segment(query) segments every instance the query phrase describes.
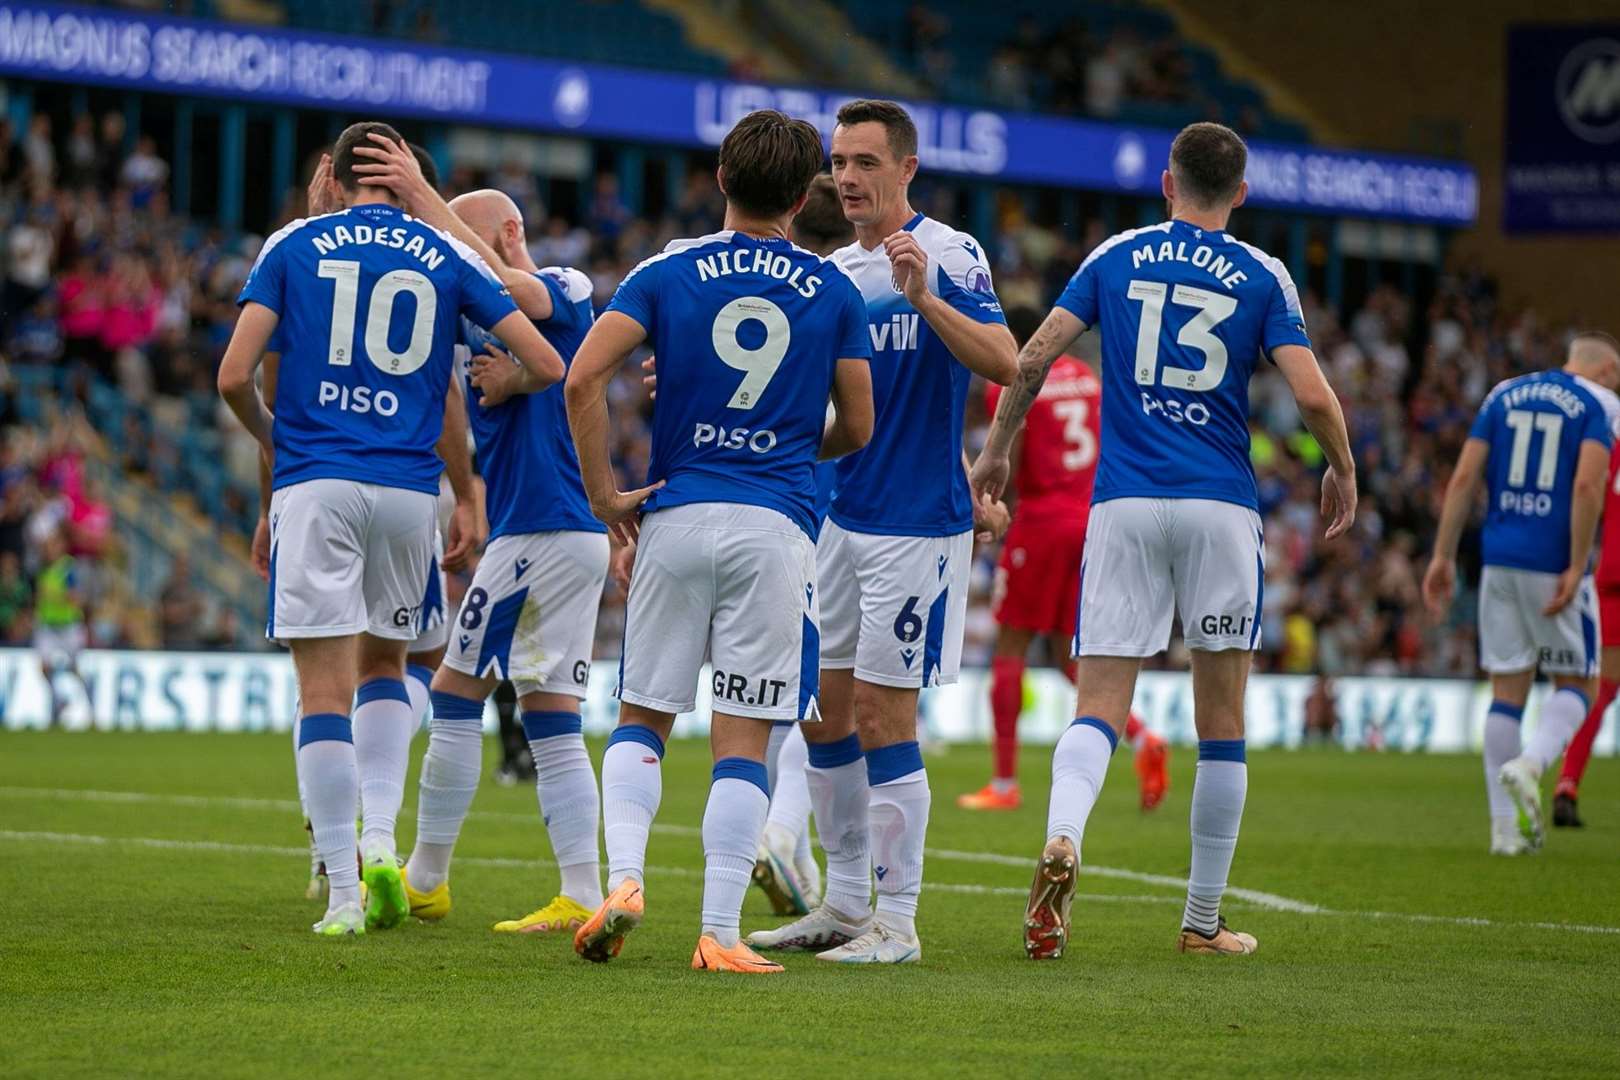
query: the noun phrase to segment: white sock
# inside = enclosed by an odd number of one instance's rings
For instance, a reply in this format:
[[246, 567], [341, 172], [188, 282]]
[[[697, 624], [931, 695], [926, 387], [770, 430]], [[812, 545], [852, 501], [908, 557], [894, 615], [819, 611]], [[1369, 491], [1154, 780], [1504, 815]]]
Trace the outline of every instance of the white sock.
[[1563, 753], [1571, 738], [1584, 722], [1589, 709], [1589, 704], [1584, 694], [1572, 688], [1566, 687], [1554, 691], [1548, 698], [1540, 711], [1539, 722], [1522, 754], [1533, 762], [1539, 775]]
[[607, 889], [611, 890], [628, 878], [644, 885], [646, 851], [651, 824], [661, 801], [661, 762], [664, 751], [663, 740], [649, 728], [634, 724], [618, 726], [610, 736], [602, 764], [602, 795], [605, 845], [608, 862]]
[[867, 772], [857, 734], [833, 744], [809, 744], [806, 774], [809, 792], [827, 862], [824, 904], [849, 921], [860, 922], [871, 913], [871, 874], [869, 821], [870, 799]]
[[794, 725], [781, 746], [772, 793], [770, 810], [766, 825], [768, 832], [793, 839], [797, 858], [808, 852], [811, 803], [806, 770], [808, 759], [807, 745], [798, 726]]
[[703, 933], [712, 934], [722, 946], [730, 947], [738, 944], [742, 903], [750, 884], [757, 851], [768, 808], [767, 771], [763, 763], [732, 756], [716, 762], [702, 826], [705, 866], [701, 913]]
[[482, 717], [485, 703], [443, 692], [433, 694], [433, 719], [419, 780], [416, 840], [406, 868], [406, 876], [413, 889], [427, 893], [447, 879], [454, 847], [478, 786], [482, 768], [483, 746]]
[[1498, 781], [1498, 773], [1505, 763], [1519, 756], [1521, 752], [1521, 724], [1522, 708], [1499, 701], [1493, 701], [1485, 721], [1483, 745], [1483, 757], [1489, 812], [1493, 822], [1516, 823], [1516, 808], [1511, 797]]
[[396, 820], [403, 798], [404, 781], [408, 768], [409, 745], [414, 729], [409, 696], [401, 679], [376, 678], [362, 684], [357, 690], [353, 724], [362, 816], [361, 850], [367, 859], [394, 854]]
[[314, 841], [328, 870], [329, 892], [329, 912], [346, 903], [359, 903], [359, 876], [353, 812], [358, 788], [358, 781], [350, 718], [334, 713], [305, 716], [300, 726], [299, 770], [303, 778]]
[[917, 741], [906, 741], [866, 752], [866, 760], [870, 790], [870, 827], [873, 873], [876, 878], [876, 919], [889, 930], [909, 940], [916, 937], [915, 919], [923, 872], [924, 844], [932, 796]]
[[1183, 925], [1211, 937], [1217, 932], [1220, 905], [1228, 880], [1246, 796], [1247, 776], [1245, 740], [1201, 740], [1191, 803], [1191, 864]]
[[1065, 837], [1072, 843], [1078, 857], [1087, 819], [1098, 798], [1112, 754], [1117, 745], [1117, 735], [1105, 721], [1092, 717], [1082, 717], [1075, 720], [1061, 736], [1053, 754], [1052, 783], [1047, 831], [1048, 838]]
[[778, 783], [778, 770], [780, 753], [790, 734], [797, 729], [797, 724], [790, 722], [774, 722], [768, 737], [765, 760], [769, 789], [773, 797]]
[[560, 893], [593, 910], [603, 902], [597, 828], [601, 811], [596, 775], [583, 738], [581, 716], [576, 712], [546, 711], [525, 711], [521, 718], [536, 769], [536, 790], [539, 807], [561, 874]]
[[434, 672], [425, 666], [417, 664], [407, 664], [404, 683], [411, 707], [413, 722], [412, 733], [425, 730], [431, 715], [431, 683]]
[[[302, 719], [301, 715], [295, 715], [291, 728], [292, 744], [294, 753], [295, 777], [301, 811], [307, 823], [309, 815], [305, 787], [302, 771], [299, 765], [300, 736]], [[299, 709], [299, 705], [295, 702], [295, 709]]]

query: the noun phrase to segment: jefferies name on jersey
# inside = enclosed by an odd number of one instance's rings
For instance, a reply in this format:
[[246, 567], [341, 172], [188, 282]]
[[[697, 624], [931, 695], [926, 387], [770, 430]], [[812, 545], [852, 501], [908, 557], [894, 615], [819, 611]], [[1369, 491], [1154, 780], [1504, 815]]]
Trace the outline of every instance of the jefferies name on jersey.
[[257, 302], [280, 315], [274, 341], [281, 354], [275, 399], [273, 488], [315, 479], [345, 479], [437, 494], [442, 464], [436, 451], [461, 315], [487, 329], [516, 309], [506, 290], [478, 255], [453, 238], [387, 204], [365, 204], [336, 213], [292, 222], [267, 240], [238, 297], [238, 304]]
[[865, 304], [847, 275], [831, 262], [786, 241], [727, 230], [694, 239], [677, 240], [630, 272], [606, 308], [632, 319], [644, 328], [658, 364], [659, 391], [654, 407], [648, 482], [667, 481], [645, 504], [646, 512], [702, 502], [736, 503], [773, 509], [792, 519], [813, 541], [819, 534], [814, 471], [837, 360], [870, 358]]
[[1258, 508], [1248, 435], [1248, 383], [1258, 359], [1285, 345], [1310, 346], [1296, 288], [1281, 261], [1225, 232], [1209, 231], [1179, 220], [1117, 234], [1100, 244], [1081, 265], [1056, 303], [1101, 333], [1103, 398], [1100, 459], [1092, 503], [1123, 497], [1215, 499]]
[[[972, 529], [972, 502], [961, 460], [964, 413], [971, 372], [954, 358], [927, 323], [894, 284], [892, 264], [882, 244], [868, 252], [857, 241], [832, 255], [860, 287], [868, 312], [875, 414], [874, 434], [867, 447], [840, 460], [830, 518], [846, 530], [877, 535], [950, 536]], [[1005, 323], [981, 246], [972, 237], [918, 213], [906, 226], [928, 257], [928, 289], [964, 315], [981, 323]]]

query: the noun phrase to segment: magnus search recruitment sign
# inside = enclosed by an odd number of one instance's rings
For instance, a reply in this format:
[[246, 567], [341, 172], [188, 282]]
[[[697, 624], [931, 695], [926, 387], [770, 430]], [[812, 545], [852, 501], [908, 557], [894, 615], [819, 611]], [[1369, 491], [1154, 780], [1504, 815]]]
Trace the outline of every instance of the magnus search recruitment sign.
[[1504, 191], [1504, 229], [1515, 232], [1612, 232], [1620, 230], [1620, 22], [1562, 26], [1521, 26], [1509, 30], [1507, 46], [1507, 101]]
[[[44, 4], [0, 4], [0, 73], [59, 81], [229, 98], [360, 114], [401, 115], [695, 147], [716, 146], [738, 117], [758, 107], [772, 107], [815, 122], [826, 135], [848, 93], [740, 82], [325, 34]], [[919, 129], [924, 168], [954, 175], [1095, 190], [1155, 194], [1172, 133], [1121, 125], [926, 103], [909, 103]], [[1477, 177], [1471, 168], [1452, 162], [1260, 142], [1253, 145], [1249, 178], [1253, 203], [1287, 209], [1459, 225], [1472, 224], [1477, 212]]]

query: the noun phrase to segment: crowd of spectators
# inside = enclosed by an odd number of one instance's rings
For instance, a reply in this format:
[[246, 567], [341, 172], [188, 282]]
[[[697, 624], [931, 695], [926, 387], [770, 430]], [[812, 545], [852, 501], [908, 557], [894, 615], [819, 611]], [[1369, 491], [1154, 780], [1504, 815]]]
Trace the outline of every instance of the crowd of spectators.
[[[47, 522], [68, 525], [73, 549], [89, 562], [111, 558], [110, 516], [85, 475], [84, 457], [92, 446], [125, 473], [149, 479], [167, 475], [186, 433], [204, 429], [218, 442], [229, 489], [222, 530], [252, 523], [255, 448], [219, 404], [212, 379], [235, 317], [234, 298], [261, 239], [224, 233], [169, 213], [163, 163], [146, 140], [127, 141], [117, 118], [83, 118], [59, 140], [39, 118], [21, 139], [0, 121], [0, 216], [12, 223], [4, 249], [5, 308], [0, 327], [5, 363], [79, 372], [80, 379], [43, 421], [23, 424], [9, 395], [0, 436], [0, 638], [27, 639], [26, 588], [37, 567]], [[1348, 317], [1306, 296], [1308, 325], [1331, 380], [1346, 401], [1364, 496], [1361, 518], [1347, 537], [1324, 544], [1317, 515], [1318, 451], [1302, 430], [1280, 378], [1263, 367], [1253, 385], [1253, 454], [1268, 539], [1262, 667], [1291, 672], [1469, 675], [1475, 671], [1471, 591], [1442, 627], [1425, 621], [1416, 592], [1445, 480], [1478, 401], [1503, 376], [1558, 362], [1565, 331], [1499, 305], [1490, 280], [1474, 273], [1445, 277], [1425, 311], [1391, 288], [1377, 289]], [[594, 279], [599, 307], [630, 268], [674, 236], [711, 232], [724, 208], [710, 177], [698, 170], [667, 212], [655, 221], [632, 214], [608, 173], [596, 179], [573, 216], [547, 214], [532, 175], [508, 165], [485, 175], [456, 169], [447, 186], [458, 191], [489, 183], [509, 192], [524, 208], [536, 263], [578, 265]], [[129, 583], [117, 572], [93, 575], [91, 638], [99, 643], [208, 647], [235, 635], [234, 616], [197, 587], [183, 558], [159, 582]], [[1043, 310], [1084, 254], [1103, 238], [1103, 225], [1092, 221], [1073, 235], [1023, 220], [1013, 208], [1001, 222], [994, 269], [1004, 307]], [[633, 365], [610, 389], [616, 462], [627, 484], [646, 475], [651, 404]], [[982, 545], [977, 555], [965, 661], [984, 663], [994, 631], [987, 604], [995, 551]], [[76, 415], [74, 395], [97, 379], [130, 404], [122, 429], [90, 431]], [[610, 584], [599, 629], [599, 653], [617, 650], [624, 598]], [[986, 431], [982, 386], [974, 385], [966, 443], [975, 452]], [[920, 188], [917, 206], [950, 217], [945, 192]]]

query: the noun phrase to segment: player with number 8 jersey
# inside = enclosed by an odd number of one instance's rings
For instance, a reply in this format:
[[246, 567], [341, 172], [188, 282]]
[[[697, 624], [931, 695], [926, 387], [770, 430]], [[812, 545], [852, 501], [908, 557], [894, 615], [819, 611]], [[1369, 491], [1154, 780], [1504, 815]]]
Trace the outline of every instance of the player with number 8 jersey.
[[[465, 315], [500, 338], [543, 385], [562, 378], [563, 364], [480, 258], [461, 243], [405, 214], [394, 191], [361, 182], [354, 149], [374, 134], [403, 143], [388, 125], [367, 122], [346, 128], [333, 148], [333, 173], [345, 210], [291, 223], [267, 241], [239, 296], [242, 311], [218, 373], [221, 393], [272, 462], [268, 635], [290, 642], [301, 700], [299, 761], [313, 836], [330, 874], [329, 911], [313, 929], [330, 937], [398, 924], [407, 909], [394, 851], [380, 842], [363, 852], [372, 910], [361, 914], [353, 816], [363, 770], [400, 784], [404, 776], [403, 755], [356, 755], [355, 728], [395, 731], [410, 723], [411, 707], [404, 683], [406, 648], [419, 631], [418, 616], [433, 554], [436, 499], [443, 462], [435, 451], [442, 429], [459, 317]], [[273, 417], [255, 387], [254, 374], [274, 334], [282, 345]]]

